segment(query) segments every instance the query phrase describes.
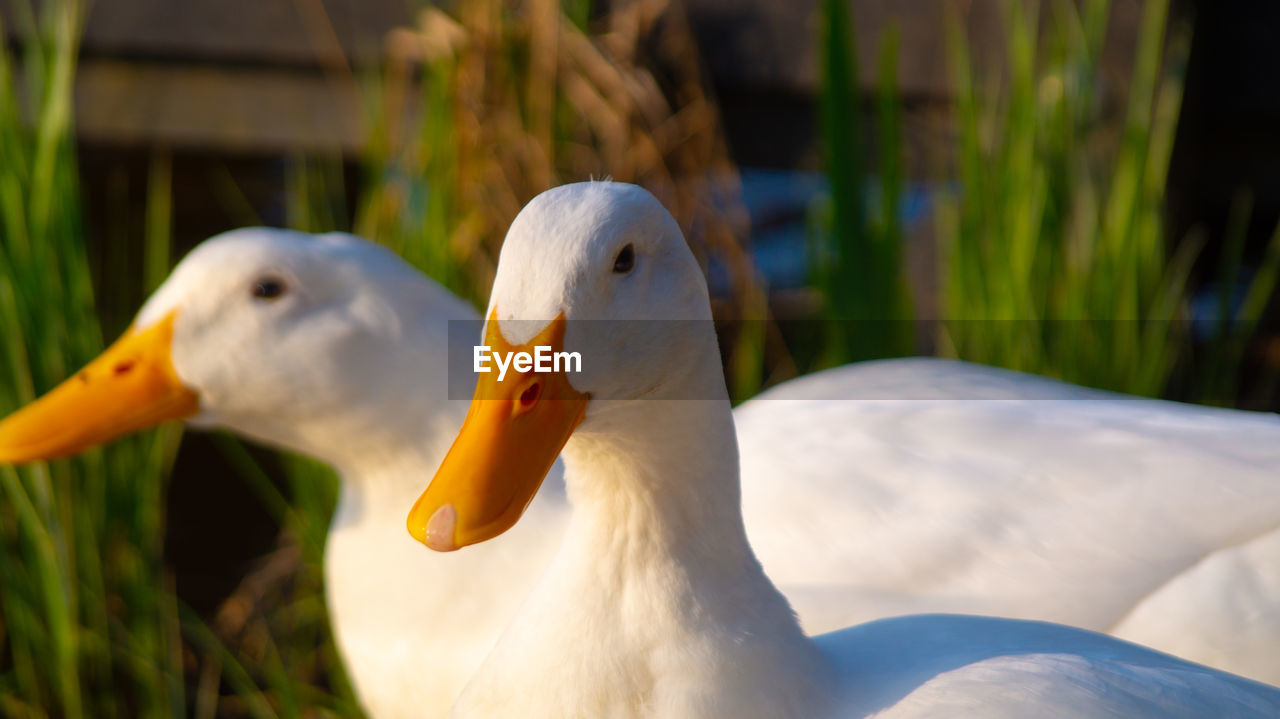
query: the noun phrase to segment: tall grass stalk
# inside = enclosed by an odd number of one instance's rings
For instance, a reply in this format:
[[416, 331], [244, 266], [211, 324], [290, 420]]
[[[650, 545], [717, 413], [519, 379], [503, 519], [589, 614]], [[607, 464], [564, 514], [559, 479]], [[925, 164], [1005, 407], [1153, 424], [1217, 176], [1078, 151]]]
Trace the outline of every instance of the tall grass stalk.
[[1167, 170], [1181, 97], [1180, 71], [1184, 44], [1175, 43], [1162, 64], [1168, 1], [1153, 0], [1144, 5], [1126, 111], [1119, 136], [1108, 136], [1102, 117], [1099, 62], [1110, 6], [1103, 0], [1088, 0], [1078, 12], [1074, 3], [1055, 2], [1048, 32], [1040, 34], [1036, 5], [1006, 4], [1006, 82], [986, 84], [997, 91], [982, 92], [971, 65], [972, 53], [953, 22], [952, 65], [955, 69], [959, 146], [959, 195], [943, 203], [938, 223], [944, 260], [942, 347], [958, 357], [1054, 376], [1087, 385], [1155, 396], [1164, 389], [1186, 339], [1181, 332], [1187, 277], [1198, 248], [1187, 242], [1170, 254], [1162, 217]]
[[880, 53], [876, 114], [877, 161], [879, 173], [879, 207], [872, 211], [870, 166], [864, 149], [855, 33], [847, 1], [825, 0], [822, 5], [821, 54], [822, 83], [821, 112], [824, 161], [830, 189], [830, 200], [825, 220], [816, 225], [815, 284], [824, 299], [825, 348], [820, 363], [830, 365], [854, 360], [910, 354], [913, 340], [912, 309], [902, 268], [904, 240], [899, 211], [902, 183], [901, 104], [897, 89], [898, 34], [893, 28], [884, 33]]
[[[1246, 358], [1246, 350], [1271, 302], [1280, 283], [1280, 226], [1275, 230], [1252, 276], [1245, 280], [1244, 254], [1253, 202], [1251, 193], [1241, 192], [1232, 203], [1220, 258], [1214, 298], [1216, 307], [1209, 328], [1195, 348], [1196, 370], [1186, 383], [1191, 397], [1208, 403], [1230, 405], [1242, 397], [1241, 370]], [[1261, 376], [1258, 397], [1269, 397], [1280, 375], [1273, 366]]]
[[[186, 706], [177, 606], [160, 562], [163, 531], [163, 492], [176, 436], [172, 430], [149, 434], [68, 460], [0, 468], [0, 714], [19, 717], [181, 716]], [[21, 58], [0, 52], [0, 329], [0, 409], [10, 411], [58, 383], [103, 348], [90, 271], [83, 240], [72, 131], [72, 84], [84, 7], [73, 0], [41, 4], [38, 17], [25, 3], [13, 4], [21, 42]], [[168, 244], [157, 235], [150, 251]]]

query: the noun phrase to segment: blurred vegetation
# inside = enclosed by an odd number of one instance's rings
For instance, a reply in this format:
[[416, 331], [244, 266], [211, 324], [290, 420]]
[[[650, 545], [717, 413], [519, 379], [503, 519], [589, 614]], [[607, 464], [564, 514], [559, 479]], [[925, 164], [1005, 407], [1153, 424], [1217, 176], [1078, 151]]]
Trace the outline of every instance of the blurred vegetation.
[[248, 483], [281, 530], [278, 548], [262, 560], [220, 608], [209, 629], [195, 637], [210, 658], [207, 673], [223, 670], [227, 689], [208, 710], [207, 716], [289, 717], [310, 716], [358, 717], [362, 715], [333, 640], [324, 597], [323, 555], [330, 519], [338, 501], [338, 478], [329, 467], [304, 457], [284, 456], [285, 494], [238, 439], [221, 432], [215, 442], [241, 478]]
[[[179, 432], [170, 427], [66, 460], [0, 469], [0, 714], [11, 717], [178, 716], [188, 703], [179, 611], [161, 560], [165, 482]], [[22, 3], [13, 5], [22, 41], [20, 58], [0, 51], [0, 329], [0, 404], [7, 408], [24, 404], [61, 381], [103, 349], [89, 262], [83, 241], [72, 130], [72, 85], [84, 6], [72, 1], [43, 4], [38, 16]], [[147, 242], [148, 253], [168, 243], [163, 218], [157, 216], [155, 242]]]
[[940, 235], [947, 257], [943, 336], [948, 350], [959, 357], [1062, 378], [1092, 386], [1154, 396], [1163, 390], [1185, 340], [1179, 329], [1187, 278], [1197, 248], [1185, 243], [1170, 261], [1163, 223], [1163, 196], [1181, 95], [1180, 68], [1162, 74], [1160, 59], [1165, 33], [1167, 1], [1147, 2], [1139, 33], [1126, 117], [1119, 138], [1097, 137], [1109, 128], [1099, 122], [1101, 51], [1110, 4], [1091, 0], [1078, 16], [1074, 6], [1060, 2], [1043, 44], [1039, 39], [1037, 18], [1011, 2], [1007, 16], [1008, 88], [993, 83], [975, 84], [968, 46], [957, 32], [951, 64], [956, 68], [960, 195], [947, 202], [939, 216]]
[[1228, 406], [1235, 404], [1264, 403], [1273, 396], [1280, 381], [1280, 370], [1263, 367], [1260, 376], [1249, 389], [1244, 386], [1242, 379], [1249, 343], [1257, 338], [1258, 331], [1276, 297], [1280, 279], [1280, 225], [1276, 229], [1252, 273], [1244, 261], [1244, 249], [1252, 207], [1252, 196], [1247, 192], [1239, 192], [1233, 203], [1215, 281], [1211, 287], [1214, 306], [1209, 328], [1193, 350], [1190, 364], [1198, 369], [1186, 382], [1188, 395], [1197, 401]]
[[910, 355], [914, 348], [914, 314], [904, 269], [905, 240], [899, 208], [904, 190], [901, 103], [897, 81], [898, 35], [892, 27], [882, 37], [876, 108], [878, 207], [872, 212], [873, 186], [864, 153], [857, 54], [848, 1], [824, 0], [822, 5], [821, 52], [821, 119], [825, 169], [830, 187], [829, 205], [819, 209], [821, 216], [813, 229], [815, 250], [811, 262], [815, 272], [815, 285], [824, 298], [824, 334], [819, 366], [831, 366], [855, 360]]
[[[1168, 0], [1145, 2], [1123, 117], [1108, 112], [1100, 57], [1111, 8], [1107, 0], [1051, 3], [1049, 22], [1040, 23], [1038, 3], [1005, 3], [1004, 61], [982, 76], [957, 18], [951, 17], [950, 65], [955, 73], [956, 170], [945, 178], [935, 221], [939, 255], [937, 308], [923, 308], [917, 316], [942, 318], [937, 334], [941, 354], [1143, 396], [1163, 396], [1179, 373], [1184, 394], [1203, 401], [1231, 403], [1236, 397], [1244, 352], [1275, 290], [1280, 258], [1280, 234], [1238, 298], [1234, 294], [1244, 273], [1242, 250], [1249, 209], [1241, 202], [1220, 258], [1219, 294], [1213, 329], [1192, 355], [1189, 277], [1204, 244], [1196, 235], [1173, 243], [1167, 235], [1165, 185], [1181, 101], [1187, 32], [1167, 33]], [[874, 137], [880, 204], [878, 218], [868, 211], [872, 173], [858, 123], [857, 70], [847, 3], [823, 2], [823, 136], [831, 206], [818, 223], [818, 287], [828, 332], [824, 365], [912, 353], [913, 315], [903, 273], [904, 236], [897, 218], [902, 188], [901, 100], [896, 96], [894, 72], [895, 33], [884, 35]]]
[[[1194, 236], [1174, 244], [1167, 235], [1165, 196], [1169, 163], [1181, 102], [1186, 32], [1174, 32], [1166, 45], [1168, 0], [1151, 0], [1144, 4], [1124, 117], [1110, 123], [1102, 108], [1101, 52], [1111, 5], [1103, 0], [1088, 0], [1079, 11], [1073, 3], [1055, 3], [1048, 31], [1041, 33], [1035, 7], [1010, 2], [1006, 16], [1007, 82], [975, 82], [970, 50], [957, 30], [951, 64], [956, 70], [959, 147], [959, 194], [945, 202], [937, 218], [945, 272], [943, 350], [962, 358], [1060, 378], [1085, 385], [1149, 396], [1162, 396], [1190, 347], [1188, 277], [1202, 245]], [[1223, 378], [1239, 376], [1241, 353], [1232, 347], [1250, 333], [1275, 285], [1274, 252], [1249, 291], [1254, 300], [1233, 311], [1228, 297], [1221, 302], [1223, 337], [1207, 346], [1193, 381], [1199, 398], [1225, 401]], [[1243, 226], [1229, 237], [1221, 265], [1233, 278], [1240, 270]]]

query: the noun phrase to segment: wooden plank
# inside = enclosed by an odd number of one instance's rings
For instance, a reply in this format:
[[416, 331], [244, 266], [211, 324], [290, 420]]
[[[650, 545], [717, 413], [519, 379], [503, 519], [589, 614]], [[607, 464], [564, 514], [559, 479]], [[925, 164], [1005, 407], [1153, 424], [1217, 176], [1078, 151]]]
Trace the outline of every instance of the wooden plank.
[[[328, 66], [338, 52], [358, 67], [375, 66], [380, 61], [383, 38], [388, 30], [413, 22], [412, 4], [401, 0], [92, 0], [82, 46], [87, 55], [153, 56], [179, 60], [199, 60], [272, 65]], [[29, 0], [0, 0], [0, 10], [7, 19], [13, 17], [12, 5]], [[12, 23], [6, 23], [11, 34], [17, 32]]]
[[76, 82], [76, 118], [79, 136], [85, 141], [118, 144], [158, 145], [189, 149], [213, 149], [230, 152], [357, 151], [365, 140], [359, 94], [353, 84], [333, 81], [320, 74], [286, 70], [224, 69], [208, 66], [156, 65], [107, 60], [92, 60], [82, 63]]
[[[819, 87], [819, 0], [685, 0], [700, 51], [718, 87], [736, 91], [814, 95]], [[948, 14], [960, 20], [979, 55], [993, 68], [1004, 65], [1003, 0], [849, 0], [854, 19], [861, 85], [869, 90], [878, 84], [877, 66], [882, 33], [893, 25], [900, 33], [899, 82], [906, 97], [948, 99], [952, 91], [952, 69], [949, 65]], [[1114, 0], [1103, 64], [1126, 85], [1142, 3], [1138, 0]], [[1048, 23], [1052, 3], [1041, 3], [1043, 25]]]

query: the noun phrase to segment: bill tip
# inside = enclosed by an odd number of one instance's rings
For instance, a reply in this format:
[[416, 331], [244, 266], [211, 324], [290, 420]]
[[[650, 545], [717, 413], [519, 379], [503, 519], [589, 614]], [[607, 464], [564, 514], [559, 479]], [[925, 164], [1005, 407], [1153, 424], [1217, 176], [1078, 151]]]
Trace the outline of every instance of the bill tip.
[[426, 527], [424, 544], [435, 551], [446, 552], [456, 551], [459, 547], [454, 543], [454, 534], [457, 521], [457, 512], [453, 504], [446, 504], [435, 511], [427, 523]]

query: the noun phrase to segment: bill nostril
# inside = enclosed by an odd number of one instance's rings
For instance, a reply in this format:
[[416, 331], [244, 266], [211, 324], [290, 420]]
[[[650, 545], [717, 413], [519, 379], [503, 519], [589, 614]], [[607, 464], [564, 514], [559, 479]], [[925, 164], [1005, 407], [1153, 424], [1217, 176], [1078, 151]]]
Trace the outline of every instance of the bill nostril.
[[133, 360], [128, 360], [117, 363], [113, 368], [113, 373], [117, 376], [125, 375], [134, 369], [136, 362]]
[[537, 402], [541, 392], [541, 382], [536, 382], [524, 390], [520, 397], [520, 406], [527, 409]]

